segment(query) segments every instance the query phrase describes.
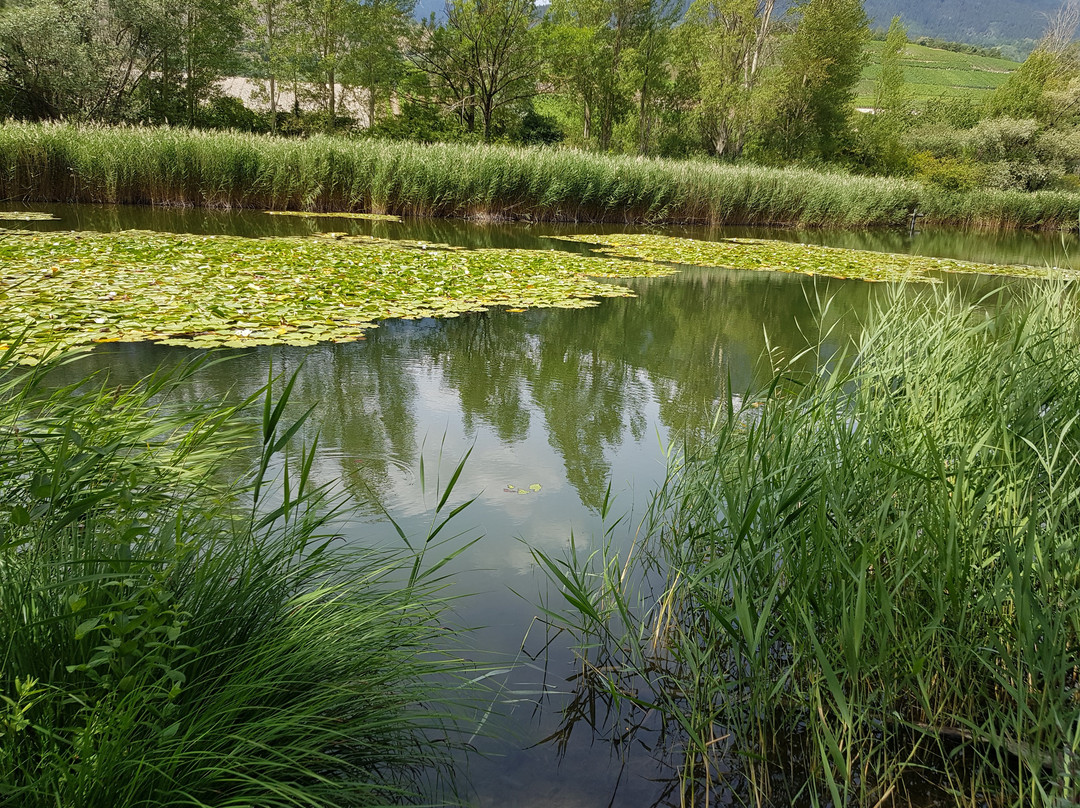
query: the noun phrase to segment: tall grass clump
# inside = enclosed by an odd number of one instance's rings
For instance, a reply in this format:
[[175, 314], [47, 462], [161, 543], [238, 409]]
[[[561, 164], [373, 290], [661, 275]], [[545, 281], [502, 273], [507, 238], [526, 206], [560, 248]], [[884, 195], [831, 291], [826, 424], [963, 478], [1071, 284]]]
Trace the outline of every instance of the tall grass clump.
[[[261, 430], [236, 406], [173, 403], [191, 369], [156, 376], [124, 389], [93, 378], [57, 389], [50, 384], [50, 361], [33, 370], [13, 369], [11, 350], [0, 361], [0, 748], [0, 804], [16, 806], [320, 806], [381, 805], [419, 799], [446, 780], [450, 723], [425, 702], [454, 667], [438, 650], [444, 631], [437, 620], [445, 603], [417, 555], [342, 548], [328, 528], [334, 505], [310, 477], [315, 448], [281, 457], [298, 425], [282, 421], [283, 399], [265, 398]], [[238, 485], [229, 482], [254, 438], [253, 470]]]
[[354, 211], [426, 216], [633, 223], [794, 224], [813, 226], [904, 225], [917, 208], [929, 223], [989, 227], [1071, 227], [1076, 224], [1080, 195], [1063, 193], [948, 192], [905, 179], [862, 177], [805, 168], [770, 168], [702, 160], [685, 161], [605, 155], [558, 149], [469, 144], [425, 144], [318, 136], [303, 140], [230, 132], [206, 132], [181, 129], [8, 123], [0, 124], [0, 194], [8, 200]]
[[1043, 287], [968, 303], [954, 293], [899, 295], [873, 313], [849, 353], [834, 354], [814, 372], [780, 371], [761, 393], [727, 401], [703, 447], [674, 457], [633, 550], [561, 557], [536, 555], [566, 601], [548, 611], [579, 636], [583, 663], [595, 687], [639, 708], [659, 710], [681, 736], [684, 800], [704, 804], [724, 790], [756, 804], [902, 804], [914, 781], [928, 779], [962, 805], [1067, 805], [1080, 799], [1080, 338], [1077, 302], [1068, 290]]

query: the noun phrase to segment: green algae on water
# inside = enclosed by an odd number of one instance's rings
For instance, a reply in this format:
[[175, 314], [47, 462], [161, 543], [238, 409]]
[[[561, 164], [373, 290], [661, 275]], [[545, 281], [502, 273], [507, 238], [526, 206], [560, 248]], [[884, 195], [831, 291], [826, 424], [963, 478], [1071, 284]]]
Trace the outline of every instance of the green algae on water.
[[1063, 277], [1070, 278], [1079, 277], [1074, 270], [1041, 268], [1011, 265], [994, 265], [951, 259], [846, 249], [773, 240], [734, 238], [711, 241], [643, 234], [611, 234], [560, 236], [564, 240], [601, 245], [598, 251], [608, 256], [711, 267], [753, 270], [767, 270], [871, 281], [912, 281], [935, 282], [932, 272], [972, 273], [1031, 278]]
[[452, 317], [493, 307], [525, 309], [544, 307], [579, 308], [596, 305], [598, 298], [633, 295], [629, 289], [588, 276], [622, 277], [669, 274], [671, 267], [547, 251], [418, 249], [362, 240], [295, 237], [259, 239], [127, 231], [118, 233], [59, 232], [10, 234], [0, 240], [0, 302], [6, 314], [0, 330], [0, 347], [19, 341], [19, 349], [28, 361], [52, 348], [70, 348], [110, 342], [139, 341], [203, 348], [280, 344], [297, 345], [358, 340], [382, 318]]

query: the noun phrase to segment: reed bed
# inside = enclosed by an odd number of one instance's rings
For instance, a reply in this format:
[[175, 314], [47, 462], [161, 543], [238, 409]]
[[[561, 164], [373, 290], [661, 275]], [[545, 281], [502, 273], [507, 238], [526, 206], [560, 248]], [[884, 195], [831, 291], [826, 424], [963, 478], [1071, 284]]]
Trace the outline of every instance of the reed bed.
[[[404, 554], [343, 548], [332, 532], [333, 501], [309, 479], [314, 447], [281, 457], [299, 424], [282, 421], [283, 398], [265, 398], [260, 429], [239, 405], [173, 403], [192, 366], [121, 389], [94, 378], [56, 389], [49, 381], [56, 357], [31, 371], [15, 370], [10, 350], [0, 358], [0, 758], [0, 804], [21, 806], [370, 806], [438, 798], [439, 772], [448, 772], [450, 722], [424, 702], [443, 691], [456, 665], [436, 650], [448, 630], [438, 623], [445, 604], [423, 549]], [[228, 482], [247, 456], [253, 468], [239, 485]], [[267, 472], [272, 468], [292, 468], [283, 478]]]
[[596, 690], [632, 708], [661, 712], [681, 739], [684, 804], [704, 804], [733, 796], [751, 804], [906, 805], [914, 783], [929, 781], [958, 805], [1073, 805], [1080, 797], [1080, 338], [1076, 300], [1062, 289], [1045, 287], [968, 303], [953, 293], [914, 296], [905, 291], [874, 313], [850, 354], [832, 354], [815, 373], [779, 369], [772, 384], [758, 394], [728, 399], [703, 447], [675, 455], [632, 551], [536, 557], [562, 595], [547, 613], [578, 635], [585, 676]]
[[228, 132], [203, 132], [179, 129], [8, 123], [0, 125], [0, 195], [9, 201], [85, 202], [387, 213], [395, 215], [634, 223], [790, 224], [817, 226], [899, 226], [918, 208], [928, 223], [988, 227], [1070, 227], [1077, 224], [1080, 195], [1003, 193], [948, 194], [908, 180], [860, 177], [814, 170], [611, 156], [564, 150], [486, 145], [404, 143], [322, 136], [301, 140]]

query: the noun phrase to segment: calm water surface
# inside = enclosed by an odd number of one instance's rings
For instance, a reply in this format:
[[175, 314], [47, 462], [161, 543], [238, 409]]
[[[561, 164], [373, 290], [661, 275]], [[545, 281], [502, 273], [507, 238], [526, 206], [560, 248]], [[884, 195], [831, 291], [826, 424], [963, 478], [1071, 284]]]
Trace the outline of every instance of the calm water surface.
[[[837, 350], [884, 285], [688, 267], [671, 278], [628, 281], [639, 295], [583, 310], [492, 311], [451, 320], [387, 321], [361, 342], [305, 348], [262, 348], [230, 352], [228, 360], [200, 372], [184, 392], [194, 398], [226, 398], [256, 390], [274, 373], [300, 373], [290, 404], [295, 414], [317, 403], [305, 439], [320, 437], [316, 476], [350, 497], [358, 512], [342, 528], [349, 541], [388, 544], [399, 541], [381, 511], [388, 511], [411, 535], [424, 536], [435, 502], [436, 469], [445, 479], [465, 453], [472, 451], [451, 501], [477, 500], [455, 520], [461, 536], [445, 550], [482, 537], [453, 563], [456, 593], [464, 593], [453, 618], [463, 626], [461, 653], [498, 671], [486, 677], [491, 689], [484, 734], [474, 742], [485, 755], [469, 760], [473, 804], [484, 806], [618, 806], [679, 805], [679, 793], [671, 790], [675, 772], [645, 747], [662, 743], [653, 735], [618, 744], [619, 727], [589, 728], [591, 710], [603, 725], [603, 707], [574, 697], [577, 669], [564, 637], [551, 637], [535, 619], [545, 588], [529, 552], [534, 547], [559, 557], [568, 551], [572, 534], [580, 552], [595, 550], [604, 531], [598, 512], [609, 483], [615, 499], [614, 516], [628, 516], [614, 540], [629, 542], [650, 490], [665, 474], [665, 449], [708, 425], [718, 401], [768, 377], [765, 348], [791, 357], [817, 336], [818, 300], [831, 299], [831, 311], [843, 316], [822, 347]], [[438, 221], [387, 223], [203, 211], [102, 207], [32, 206], [58, 215], [58, 222], [4, 224], [39, 229], [138, 229], [259, 236], [336, 230], [481, 248], [588, 249], [550, 238], [558, 234], [599, 232], [596, 226], [475, 225]], [[895, 252], [911, 252], [986, 261], [1078, 266], [1076, 235], [1003, 234], [715, 230], [681, 229], [664, 232], [701, 238], [754, 235]], [[98, 351], [78, 363], [77, 370], [106, 369], [117, 382], [146, 375], [156, 367], [193, 356], [189, 350], [129, 343]], [[968, 278], [958, 282], [981, 290], [1000, 281]], [[421, 456], [427, 469], [427, 492], [417, 476]]]

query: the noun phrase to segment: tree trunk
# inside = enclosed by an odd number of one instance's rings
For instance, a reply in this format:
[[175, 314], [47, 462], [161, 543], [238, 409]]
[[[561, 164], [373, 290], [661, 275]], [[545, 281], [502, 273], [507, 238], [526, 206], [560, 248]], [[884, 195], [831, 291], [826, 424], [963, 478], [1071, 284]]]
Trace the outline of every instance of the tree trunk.
[[328, 112], [330, 120], [330, 126], [333, 127], [336, 119], [336, 111], [335, 72], [334, 68], [330, 68], [327, 75], [328, 83]]

